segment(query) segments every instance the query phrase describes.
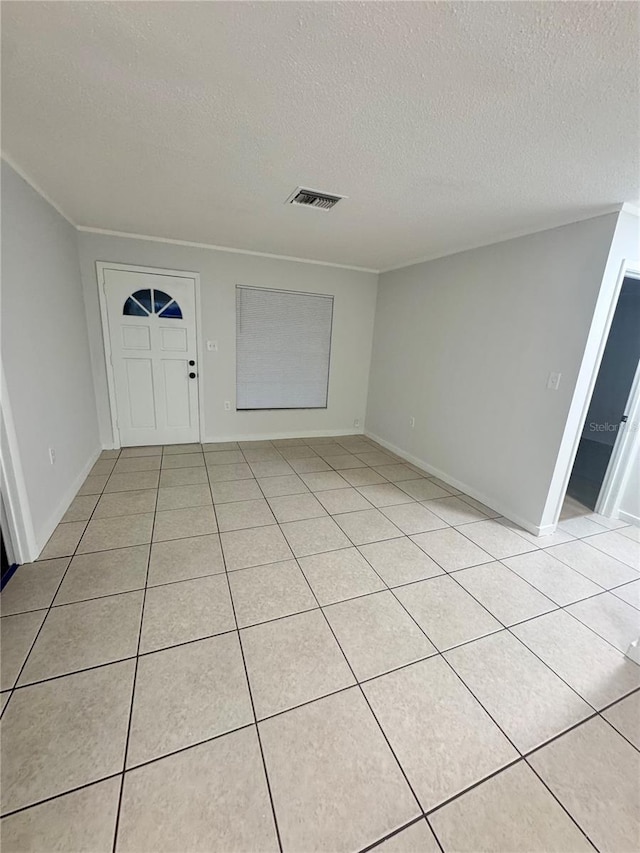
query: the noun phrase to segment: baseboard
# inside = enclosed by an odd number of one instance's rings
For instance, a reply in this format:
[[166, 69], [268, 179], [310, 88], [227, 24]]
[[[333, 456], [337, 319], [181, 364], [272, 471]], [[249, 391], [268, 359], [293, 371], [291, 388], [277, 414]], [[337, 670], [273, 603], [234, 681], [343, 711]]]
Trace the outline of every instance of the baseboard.
[[557, 524], [550, 524], [539, 526], [530, 526], [526, 527], [524, 524], [520, 523], [523, 528], [528, 530], [533, 533], [537, 536], [544, 536], [553, 534], [557, 528]]
[[379, 436], [365, 429], [364, 434], [401, 458], [431, 475], [438, 478], [489, 507], [527, 531], [537, 536], [549, 535], [555, 531], [557, 525], [546, 525], [542, 527], [534, 524], [512, 512], [509, 507], [502, 505], [494, 499], [485, 495], [468, 484], [458, 480], [442, 470], [435, 467], [425, 460], [416, 457]]
[[362, 428], [356, 429], [321, 430], [285, 432], [253, 433], [239, 436], [237, 433], [227, 436], [203, 437], [201, 443], [231, 442], [254, 441], [322, 437], [364, 435]]
[[35, 561], [41, 552], [77, 494], [78, 491], [84, 482], [94, 464], [99, 458], [102, 448], [99, 448], [94, 451], [81, 471], [73, 481], [62, 497], [56, 509], [40, 532], [36, 534], [36, 539], [37, 553], [30, 558]]
[[640, 517], [624, 511], [622, 510], [618, 510], [617, 517], [622, 521], [632, 525], [640, 527]]
[[[362, 428], [352, 429], [318, 430], [312, 430], [288, 432], [274, 432], [254, 433], [239, 435], [236, 433], [227, 435], [211, 437], [204, 436], [200, 439], [200, 443], [220, 443], [227, 442], [260, 441], [287, 439], [324, 437], [339, 436], [364, 436]], [[101, 448], [105, 450], [120, 450], [121, 446], [114, 443], [105, 443]]]

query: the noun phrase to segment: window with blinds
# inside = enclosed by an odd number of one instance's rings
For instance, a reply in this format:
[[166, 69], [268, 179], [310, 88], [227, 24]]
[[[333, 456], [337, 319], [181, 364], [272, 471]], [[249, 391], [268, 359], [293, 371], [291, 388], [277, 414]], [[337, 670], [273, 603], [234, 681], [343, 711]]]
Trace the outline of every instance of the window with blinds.
[[241, 410], [327, 408], [333, 307], [333, 297], [310, 293], [237, 286], [236, 291], [236, 409]]

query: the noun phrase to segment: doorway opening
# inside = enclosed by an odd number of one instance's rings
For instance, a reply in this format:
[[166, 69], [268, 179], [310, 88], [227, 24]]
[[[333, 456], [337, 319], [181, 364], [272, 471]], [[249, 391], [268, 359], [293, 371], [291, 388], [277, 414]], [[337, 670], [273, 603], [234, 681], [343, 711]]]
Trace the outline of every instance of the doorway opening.
[[18, 567], [18, 562], [15, 548], [11, 536], [11, 530], [5, 507], [5, 502], [4, 495], [0, 492], [0, 561], [1, 565], [0, 572], [0, 591], [2, 590], [10, 578]]
[[570, 505], [573, 515], [597, 511], [603, 515], [615, 516], [626, 478], [626, 469], [632, 459], [634, 436], [631, 421], [640, 389], [640, 280], [628, 274], [623, 281], [575, 458], [565, 497], [565, 511]]

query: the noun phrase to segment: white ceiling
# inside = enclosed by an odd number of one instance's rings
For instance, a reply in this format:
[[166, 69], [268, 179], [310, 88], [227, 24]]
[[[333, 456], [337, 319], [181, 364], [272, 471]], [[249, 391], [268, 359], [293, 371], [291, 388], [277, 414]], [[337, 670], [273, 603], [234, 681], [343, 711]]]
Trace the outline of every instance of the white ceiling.
[[[590, 216], [640, 196], [638, 150], [638, 4], [625, 2], [393, 3], [326, 2], [2, 2], [3, 150], [79, 225], [382, 269], [419, 258], [436, 256]], [[298, 184], [350, 196], [329, 213], [282, 204]]]

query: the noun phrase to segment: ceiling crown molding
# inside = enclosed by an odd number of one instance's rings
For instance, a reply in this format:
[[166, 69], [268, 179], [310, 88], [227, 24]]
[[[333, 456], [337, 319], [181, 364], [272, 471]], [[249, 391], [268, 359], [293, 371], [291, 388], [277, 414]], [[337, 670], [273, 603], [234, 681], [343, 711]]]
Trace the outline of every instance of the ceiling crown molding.
[[52, 207], [70, 224], [77, 229], [77, 225], [67, 213], [48, 195], [41, 188], [6, 152], [2, 151], [0, 154], [0, 158], [6, 162], [22, 179]]
[[212, 244], [175, 239], [78, 225], [6, 152], [2, 151], [0, 157], [36, 192], [79, 232], [184, 246], [194, 248], [260, 257], [277, 260], [324, 266], [380, 275], [468, 251], [568, 225], [616, 212], [623, 212], [640, 218], [640, 207], [628, 202], [611, 206], [577, 220], [573, 219], [559, 221], [543, 228], [512, 233], [486, 243], [462, 246], [442, 254], [438, 253], [406, 261], [384, 269], [376, 269], [325, 261], [250, 250]]
[[368, 273], [378, 274], [379, 270], [325, 261], [250, 250], [205, 243], [118, 231], [78, 225], [76, 227], [78, 231], [87, 233], [170, 244], [230, 253], [248, 255], [292, 262], [324, 266]]
[[79, 225], [23, 170], [13, 159], [10, 155], [3, 151], [0, 156], [19, 176], [71, 225], [79, 232], [91, 233], [109, 236], [164, 243], [217, 251], [254, 256], [300, 263], [325, 266], [361, 272], [377, 274], [378, 270], [374, 269], [313, 259], [262, 252], [204, 243], [111, 230]]
[[378, 274], [383, 274], [462, 253], [475, 250], [527, 236], [585, 221], [614, 213], [627, 212], [640, 217], [640, 209], [629, 203], [607, 206], [600, 210], [578, 218], [561, 219], [543, 227], [527, 230], [512, 232], [490, 241], [461, 246], [450, 251], [439, 253], [400, 263], [380, 270]]

